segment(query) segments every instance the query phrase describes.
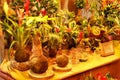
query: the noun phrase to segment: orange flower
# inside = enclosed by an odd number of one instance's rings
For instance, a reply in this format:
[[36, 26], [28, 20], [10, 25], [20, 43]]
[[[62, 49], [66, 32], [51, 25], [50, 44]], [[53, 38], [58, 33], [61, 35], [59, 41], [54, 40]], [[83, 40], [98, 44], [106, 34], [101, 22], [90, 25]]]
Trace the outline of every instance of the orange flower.
[[71, 32], [73, 30], [71, 28], [67, 28], [66, 30], [67, 32]]
[[115, 1], [113, 0], [107, 0], [106, 2], [107, 4], [111, 4]]
[[103, 10], [104, 8], [107, 4], [107, 2], [106, 4], [107, 0], [102, 0], [102, 6]]

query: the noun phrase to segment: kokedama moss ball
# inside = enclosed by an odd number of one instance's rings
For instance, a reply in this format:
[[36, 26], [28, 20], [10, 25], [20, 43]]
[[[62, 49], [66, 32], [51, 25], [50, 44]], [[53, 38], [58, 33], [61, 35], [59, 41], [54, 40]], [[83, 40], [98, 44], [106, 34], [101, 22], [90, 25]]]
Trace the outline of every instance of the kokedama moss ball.
[[16, 50], [15, 54], [14, 57], [15, 55], [15, 60], [18, 62], [23, 62], [28, 61], [30, 56], [29, 52], [25, 51], [27, 50], [21, 49], [17, 49], [19, 50]]
[[49, 57], [56, 57], [57, 52], [57, 48], [50, 48], [49, 53]]
[[37, 56], [33, 57], [30, 61], [31, 69], [34, 73], [38, 73], [39, 74], [46, 72], [46, 71], [48, 68], [48, 61], [46, 57], [42, 55], [38, 57]]
[[56, 57], [56, 62], [59, 67], [64, 67], [68, 64], [69, 60], [69, 58], [65, 55], [60, 55]]

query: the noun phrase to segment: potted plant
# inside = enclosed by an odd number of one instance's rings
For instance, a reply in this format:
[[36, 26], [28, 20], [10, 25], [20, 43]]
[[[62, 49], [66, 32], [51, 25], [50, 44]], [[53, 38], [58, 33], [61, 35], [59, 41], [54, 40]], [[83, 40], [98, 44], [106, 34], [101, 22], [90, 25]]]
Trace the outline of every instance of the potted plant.
[[[30, 49], [28, 49], [28, 46], [27, 48], [29, 41], [30, 43], [31, 29], [31, 28], [26, 26], [25, 24], [22, 24], [20, 27], [19, 24], [11, 19], [12, 18], [7, 17], [7, 19], [2, 23], [3, 29], [6, 33], [10, 35], [12, 39], [11, 42], [12, 40], [10, 47], [9, 45], [10, 50], [12, 47], [15, 51], [14, 56], [11, 57], [14, 57], [14, 60], [19, 63], [25, 62], [29, 60], [30, 54]], [[22, 70], [22, 68], [20, 68], [17, 66], [18, 69]]]
[[[12, 67], [19, 69], [17, 70], [21, 70], [23, 71], [29, 69], [29, 67], [28, 63], [31, 51], [31, 49], [30, 45], [28, 47], [29, 42], [30, 44], [31, 39], [30, 40], [31, 35], [31, 31], [32, 31], [31, 27], [27, 26], [25, 20], [26, 22], [26, 18], [25, 18], [23, 13], [23, 9], [17, 9], [16, 12], [17, 14], [13, 16], [14, 15], [10, 15], [10, 17], [8, 14], [9, 8], [6, 2], [4, 4], [4, 8], [3, 8], [6, 15], [5, 16], [4, 20], [1, 21], [1, 24], [4, 32], [5, 34], [5, 38], [7, 35], [7, 39], [11, 42], [9, 42], [10, 45], [7, 44], [9, 48], [10, 53], [9, 51], [8, 53], [10, 54], [8, 56], [11, 62]], [[16, 16], [17, 15], [19, 16]], [[14, 53], [11, 53], [12, 52]]]
[[51, 57], [55, 57], [59, 48], [60, 44], [61, 44], [62, 40], [60, 36], [54, 33], [50, 33], [49, 36], [48, 44], [49, 50], [49, 56]]
[[82, 16], [82, 10], [85, 6], [86, 2], [86, 0], [75, 0], [75, 4], [77, 9], [77, 16], [83, 17]]
[[[32, 41], [32, 55], [31, 53], [29, 64], [30, 62], [30, 68], [32, 72], [39, 74], [45, 73], [47, 70], [49, 65], [48, 64], [48, 58], [43, 55], [42, 45], [40, 37], [40, 35], [37, 31], [33, 36]], [[32, 76], [34, 76], [33, 74]]]

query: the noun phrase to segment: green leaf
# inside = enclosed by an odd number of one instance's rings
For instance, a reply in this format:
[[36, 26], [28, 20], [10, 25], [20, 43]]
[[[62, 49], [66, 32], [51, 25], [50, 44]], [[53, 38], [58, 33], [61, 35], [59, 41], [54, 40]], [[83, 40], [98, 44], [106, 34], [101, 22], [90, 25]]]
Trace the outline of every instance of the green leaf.
[[16, 42], [17, 41], [12, 41], [12, 43], [10, 45], [8, 52], [8, 58], [10, 61], [11, 53], [11, 49]]
[[7, 2], [8, 1], [4, 1], [3, 9], [6, 15], [7, 16], [8, 16], [8, 12], [9, 8]]
[[27, 26], [31, 24], [34, 20], [35, 19], [31, 17], [31, 18], [28, 19], [26, 23]]

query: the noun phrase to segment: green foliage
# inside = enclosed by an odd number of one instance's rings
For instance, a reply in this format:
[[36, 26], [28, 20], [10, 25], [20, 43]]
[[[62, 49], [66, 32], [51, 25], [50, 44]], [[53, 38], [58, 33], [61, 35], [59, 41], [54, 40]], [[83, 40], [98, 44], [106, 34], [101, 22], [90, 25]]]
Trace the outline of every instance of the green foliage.
[[81, 9], [85, 7], [85, 0], [75, 0], [75, 2], [76, 8]]
[[[52, 21], [52, 25], [53, 23], [55, 30], [57, 27], [58, 32], [55, 31], [55, 33], [54, 32], [52, 33], [57, 34], [58, 35], [61, 40], [62, 38], [62, 43], [60, 44], [65, 45], [65, 44], [70, 45], [72, 43], [76, 45], [77, 43], [76, 39], [78, 35], [79, 31], [79, 27], [76, 23], [74, 19], [75, 16], [74, 13], [67, 11], [63, 11], [59, 12], [57, 15], [53, 15], [57, 18], [56, 19], [55, 21]], [[73, 45], [72, 47], [74, 47]]]
[[48, 14], [49, 15], [50, 15], [56, 12], [58, 8], [58, 0], [41, 0], [40, 3], [40, 9], [45, 8], [47, 10]]
[[[7, 34], [8, 34], [12, 37], [12, 41], [10, 47], [10, 48], [13, 47], [13, 46], [15, 43], [19, 46], [18, 47], [22, 49], [26, 47], [28, 42], [29, 42], [31, 34], [31, 29], [29, 27], [25, 26], [21, 25], [23, 26], [19, 26], [17, 22], [13, 21], [12, 19], [7, 17], [6, 21], [5, 19], [4, 22], [1, 22], [3, 29], [6, 33]], [[5, 36], [7, 36], [6, 34]]]
[[[12, 45], [17, 42], [17, 44], [22, 44], [20, 45], [22, 46], [27, 43], [27, 39], [24, 39], [29, 37], [24, 37], [24, 36], [28, 36], [37, 32], [39, 32], [41, 36], [41, 42], [43, 43], [48, 42], [48, 44], [46, 45], [53, 46], [58, 46], [64, 44], [64, 43], [71, 44], [71, 39], [76, 45], [77, 43], [77, 39], [79, 35], [79, 32], [83, 31], [85, 40], [87, 42], [89, 41], [88, 45], [89, 44], [90, 46], [97, 47], [92, 45], [97, 42], [99, 41], [95, 40], [99, 38], [97, 37], [102, 37], [100, 38], [101, 40], [103, 36], [99, 35], [102, 28], [104, 28], [106, 29], [105, 33], [106, 35], [113, 34], [115, 29], [111, 27], [114, 27], [114, 25], [119, 25], [120, 23], [120, 9], [119, 11], [120, 6], [117, 2], [111, 3], [113, 4], [108, 4], [103, 10], [101, 7], [101, 1], [99, 0], [90, 0], [87, 4], [86, 0], [75, 0], [75, 4], [77, 9], [81, 9], [85, 7], [89, 7], [89, 10], [95, 12], [95, 15], [88, 19], [82, 17], [80, 18], [79, 19], [80, 25], [79, 23], [77, 24], [75, 20], [75, 16], [74, 12], [65, 11], [61, 11], [57, 13], [58, 5], [58, 0], [30, 0], [29, 16], [25, 16], [23, 12], [24, 17], [22, 25], [20, 27], [18, 24], [17, 18], [19, 15], [18, 16], [14, 15], [12, 19], [10, 17], [2, 21], [4, 22], [1, 22], [5, 31], [8, 34], [12, 37], [13, 43]], [[24, 6], [23, 6], [25, 2], [24, 0], [17, 0], [13, 2], [14, 7], [13, 5], [12, 7], [18, 9], [20, 9], [19, 8], [24, 10]], [[41, 11], [44, 7], [45, 11], [45, 16], [43, 17], [40, 15]], [[94, 37], [94, 39], [89, 39], [90, 37], [90, 33], [92, 33], [92, 38]], [[96, 26], [97, 26], [101, 29], [99, 30], [94, 30], [98, 28], [97, 27]], [[95, 26], [96, 27], [93, 31], [93, 26]], [[29, 32], [31, 34], [26, 34]], [[23, 17], [22, 16], [22, 15], [19, 16]], [[47, 16], [46, 14], [47, 11]], [[97, 13], [97, 17], [96, 15]], [[43, 12], [44, 14], [44, 11]], [[19, 40], [19, 43], [18, 42]]]
[[120, 13], [119, 7], [120, 9], [120, 4], [118, 3], [112, 3], [114, 4], [107, 5], [104, 10], [104, 14], [105, 20], [106, 25], [111, 28], [112, 27], [115, 25], [119, 25], [120, 23], [119, 19], [120, 19], [119, 13], [120, 15], [119, 11]]
[[23, 8], [23, 5], [25, 1], [21, 0], [15, 0], [12, 2], [12, 6], [16, 7], [16, 6], [20, 8]]
[[57, 48], [55, 49], [59, 48], [59, 47], [62, 43], [63, 42], [62, 37], [57, 34], [53, 33], [50, 33], [49, 36], [48, 46], [52, 48]]
[[90, 75], [85, 78], [85, 80], [95, 80], [95, 78], [91, 72]]
[[[29, 4], [30, 8], [31, 9], [29, 9], [31, 13], [30, 14], [30, 15], [35, 16], [39, 15], [41, 9], [44, 8], [45, 8], [46, 12], [47, 10], [47, 15], [49, 15], [49, 16], [57, 12], [58, 8], [58, 0], [44, 0], [38, 1], [40, 0], [36, 1], [38, 0], [30, 0], [30, 6]], [[17, 7], [18, 8], [24, 8], [25, 0], [16, 0], [11, 3], [11, 4], [14, 9]]]

